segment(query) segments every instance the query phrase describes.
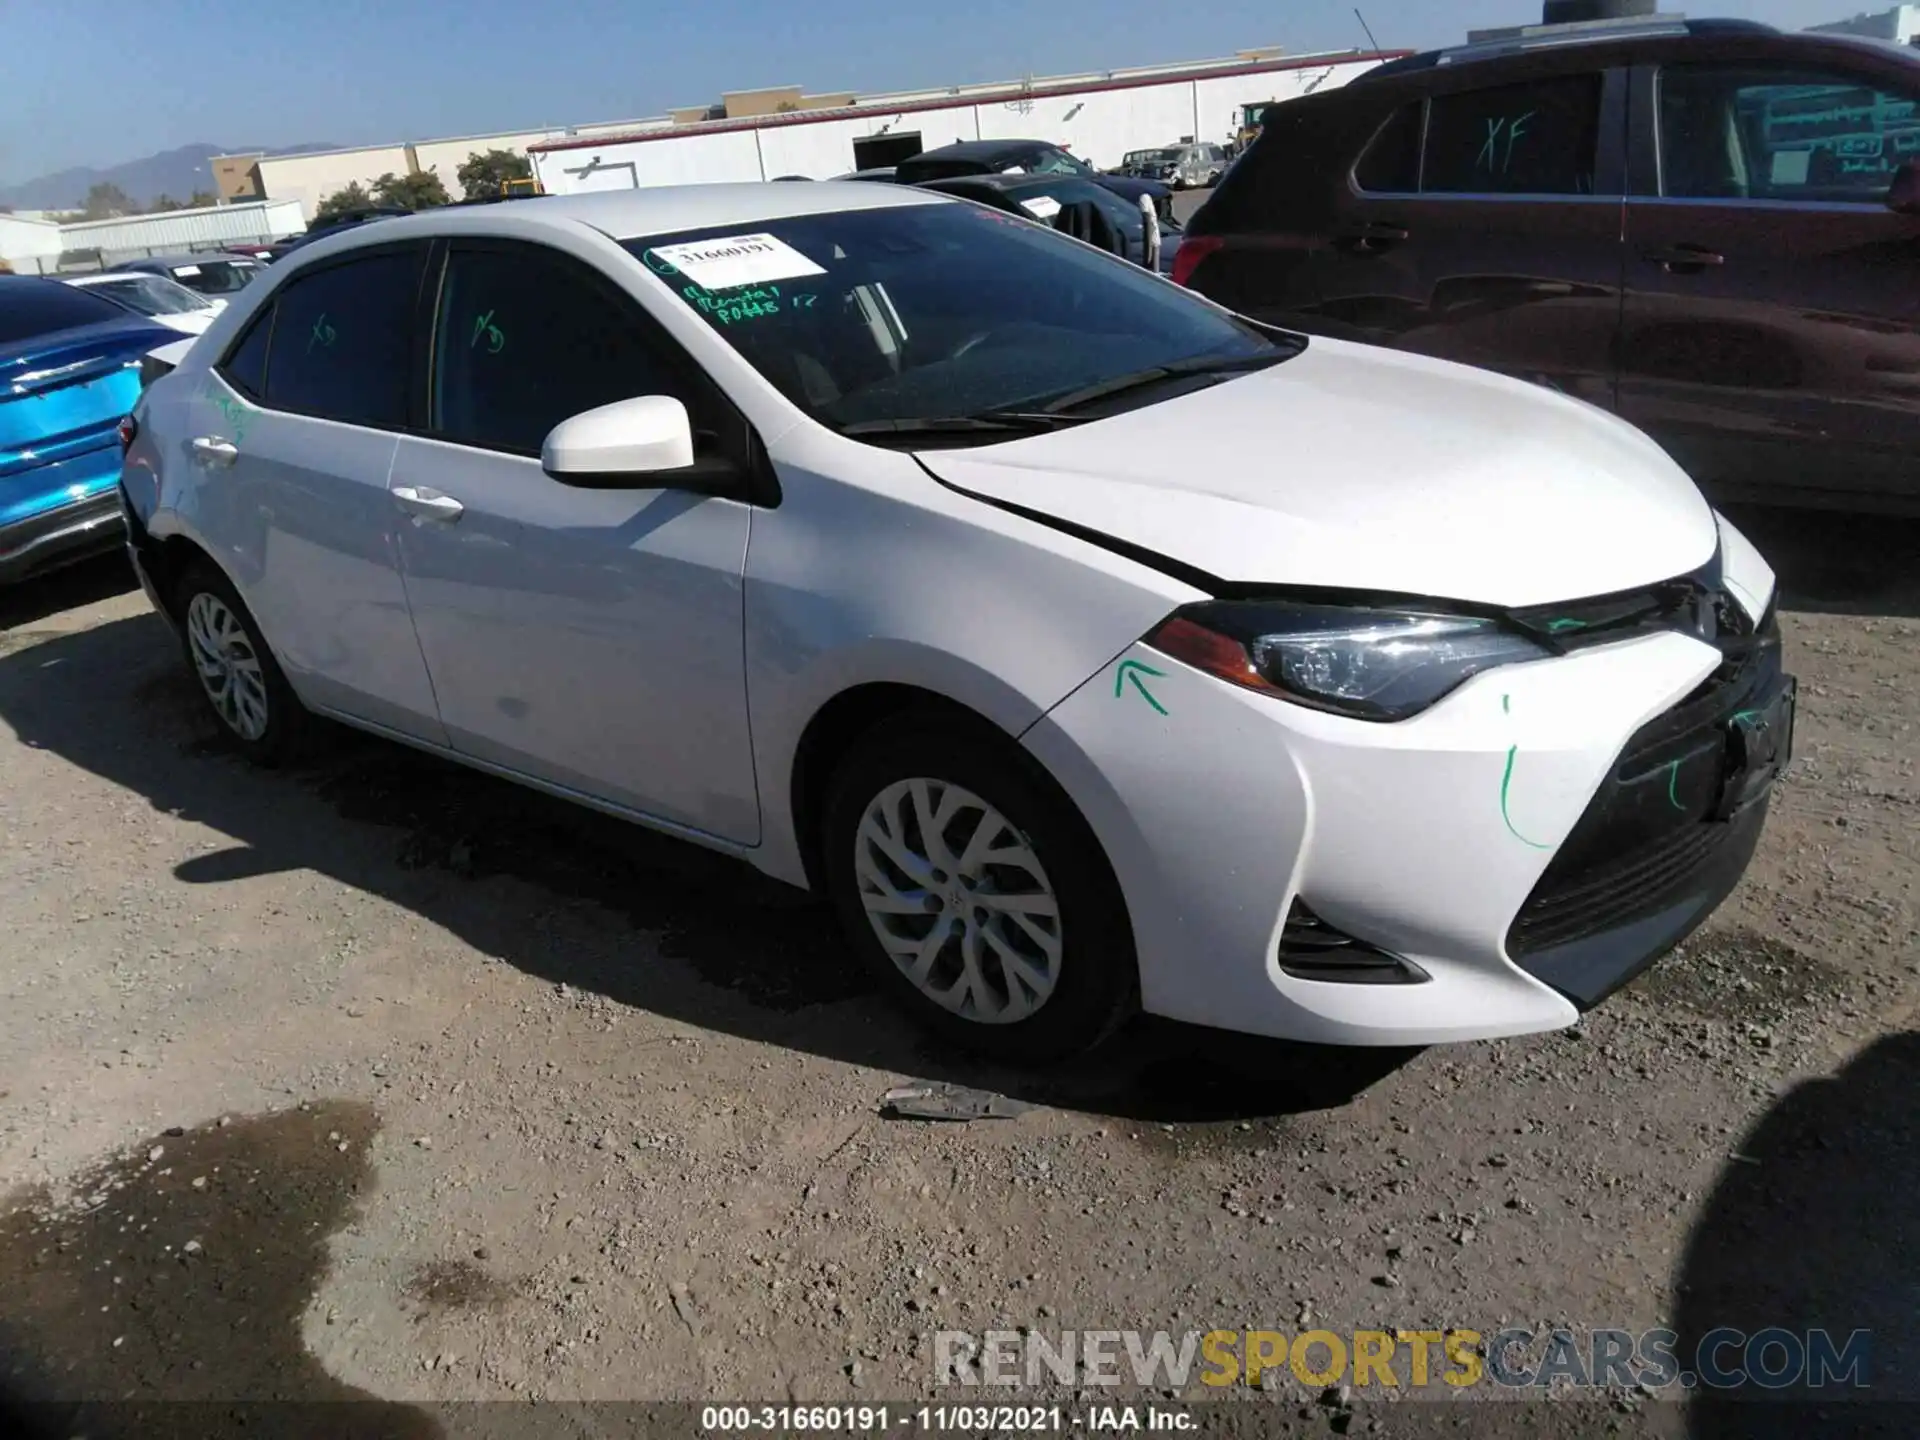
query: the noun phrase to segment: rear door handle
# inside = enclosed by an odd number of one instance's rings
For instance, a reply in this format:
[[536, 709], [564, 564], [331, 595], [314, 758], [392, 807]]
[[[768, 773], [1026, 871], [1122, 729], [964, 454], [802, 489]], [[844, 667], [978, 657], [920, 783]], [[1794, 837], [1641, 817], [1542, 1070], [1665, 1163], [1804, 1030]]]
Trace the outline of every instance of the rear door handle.
[[1647, 261], [1658, 264], [1672, 273], [1682, 273], [1725, 265], [1725, 255], [1704, 246], [1681, 244], [1670, 247], [1654, 247], [1641, 250], [1642, 256]]
[[221, 437], [213, 436], [194, 437], [190, 442], [190, 450], [196, 458], [208, 464], [230, 465], [238, 458], [239, 452], [235, 445]]
[[463, 504], [452, 497], [427, 487], [395, 486], [390, 493], [402, 510], [417, 519], [431, 519], [449, 523], [458, 520], [464, 512]]
[[1411, 234], [1406, 227], [1386, 222], [1367, 222], [1347, 228], [1336, 235], [1335, 243], [1343, 248], [1364, 253], [1373, 253], [1408, 240]]

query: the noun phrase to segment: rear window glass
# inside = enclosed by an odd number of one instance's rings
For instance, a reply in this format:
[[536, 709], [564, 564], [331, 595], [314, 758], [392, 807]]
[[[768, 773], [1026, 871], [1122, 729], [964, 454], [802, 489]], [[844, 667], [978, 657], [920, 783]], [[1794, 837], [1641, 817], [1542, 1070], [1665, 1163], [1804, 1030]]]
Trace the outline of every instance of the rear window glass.
[[1431, 193], [1560, 195], [1594, 194], [1601, 81], [1596, 73], [1433, 97], [1429, 107], [1422, 190]]
[[1424, 102], [1415, 102], [1399, 109], [1376, 134], [1356, 166], [1355, 179], [1361, 190], [1377, 193], [1410, 193], [1418, 190], [1420, 181], [1420, 151], [1424, 118]]
[[21, 280], [0, 282], [0, 344], [13, 343], [72, 328], [130, 318], [126, 311], [108, 301], [55, 281]]

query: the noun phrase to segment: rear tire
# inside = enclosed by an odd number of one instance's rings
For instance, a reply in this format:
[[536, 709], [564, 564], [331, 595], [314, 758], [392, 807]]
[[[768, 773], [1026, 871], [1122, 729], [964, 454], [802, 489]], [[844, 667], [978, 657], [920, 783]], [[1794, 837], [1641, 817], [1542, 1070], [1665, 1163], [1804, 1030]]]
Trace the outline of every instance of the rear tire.
[[824, 884], [850, 943], [892, 1001], [924, 1027], [956, 1045], [1000, 1060], [1040, 1065], [1078, 1055], [1108, 1037], [1137, 1005], [1137, 964], [1124, 900], [1092, 832], [1078, 813], [1010, 740], [938, 714], [918, 712], [885, 721], [858, 742], [833, 779], [821, 823]]
[[256, 763], [272, 767], [297, 756], [311, 729], [311, 717], [294, 694], [250, 612], [227, 576], [202, 560], [187, 566], [173, 589], [174, 612], [179, 624], [185, 657], [196, 684], [225, 737]]

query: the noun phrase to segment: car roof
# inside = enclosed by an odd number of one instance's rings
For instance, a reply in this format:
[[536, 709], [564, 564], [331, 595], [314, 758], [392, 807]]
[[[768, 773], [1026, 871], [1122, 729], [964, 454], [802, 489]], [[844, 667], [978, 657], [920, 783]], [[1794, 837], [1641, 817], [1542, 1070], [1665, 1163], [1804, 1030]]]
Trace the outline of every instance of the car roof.
[[1648, 17], [1638, 20], [1588, 22], [1561, 26], [1520, 27], [1462, 45], [1432, 50], [1387, 62], [1361, 75], [1339, 91], [1323, 92], [1331, 97], [1349, 90], [1365, 96], [1377, 87], [1399, 81], [1417, 84], [1419, 79], [1491, 68], [1522, 73], [1565, 66], [1565, 57], [1605, 52], [1609, 63], [1695, 58], [1708, 59], [1743, 59], [1763, 56], [1807, 59], [1868, 52], [1903, 54], [1920, 69], [1920, 52], [1846, 35], [1783, 31], [1763, 23], [1740, 19], [1685, 19], [1674, 17]]
[[1050, 142], [1041, 139], [1010, 139], [961, 141], [924, 151], [901, 164], [907, 164], [914, 160], [930, 158], [945, 159], [987, 159], [1008, 153], [1039, 148], [1059, 148]]
[[[913, 187], [827, 180], [802, 186], [771, 181], [670, 186], [527, 198], [507, 207], [438, 207], [387, 220], [364, 243], [384, 243], [414, 232], [453, 233], [466, 228], [493, 229], [507, 213], [516, 221], [581, 223], [619, 240], [690, 230], [750, 225], [803, 216], [949, 202]], [[316, 236], [316, 245], [332, 240], [333, 235]]]
[[152, 266], [175, 267], [189, 265], [202, 265], [218, 263], [251, 263], [251, 257], [236, 255], [226, 251], [205, 251], [145, 256], [122, 262], [113, 268], [120, 271], [142, 270]]

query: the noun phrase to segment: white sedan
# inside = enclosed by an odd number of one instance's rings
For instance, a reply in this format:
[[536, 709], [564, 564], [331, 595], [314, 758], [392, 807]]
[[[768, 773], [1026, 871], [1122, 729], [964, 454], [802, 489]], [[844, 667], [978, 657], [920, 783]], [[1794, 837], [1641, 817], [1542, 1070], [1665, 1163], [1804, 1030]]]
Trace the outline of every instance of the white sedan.
[[1522, 383], [1442, 362], [1260, 328], [1117, 258], [1018, 218], [907, 187], [821, 183], [648, 189], [424, 213], [314, 242], [246, 291], [140, 403], [123, 478], [134, 553], [154, 603], [175, 623], [210, 708], [244, 751], [274, 761], [322, 714], [725, 851], [825, 897], [886, 989], [934, 1029], [1005, 1057], [1040, 1061], [1091, 1046], [1134, 1010], [1303, 1041], [1410, 1046], [1562, 1027], [1696, 927], [1738, 880], [1754, 849], [1792, 726], [1768, 566], [1651, 441], [1600, 411]]
[[85, 289], [135, 313], [150, 317], [161, 324], [189, 335], [202, 335], [227, 304], [225, 298], [209, 298], [163, 276], [143, 273], [110, 273], [64, 277], [66, 284]]

